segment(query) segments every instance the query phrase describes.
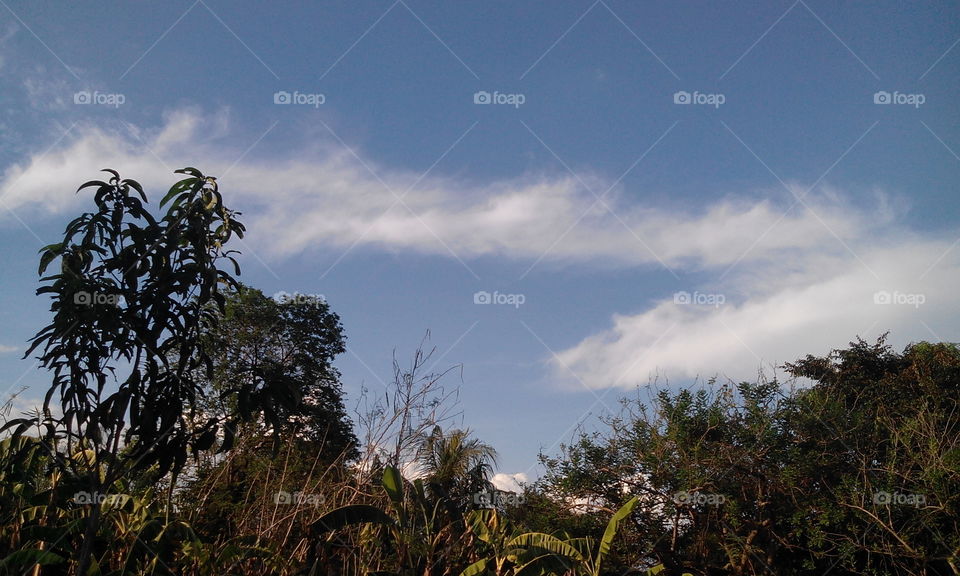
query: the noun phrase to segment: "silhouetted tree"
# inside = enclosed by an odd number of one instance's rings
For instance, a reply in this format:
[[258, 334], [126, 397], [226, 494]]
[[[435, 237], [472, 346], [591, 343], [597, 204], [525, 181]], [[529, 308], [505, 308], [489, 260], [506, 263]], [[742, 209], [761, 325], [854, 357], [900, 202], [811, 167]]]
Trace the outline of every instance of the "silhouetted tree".
[[[287, 295], [276, 300], [266, 296], [259, 290], [241, 285], [227, 293], [225, 311], [217, 325], [206, 334], [204, 341], [214, 366], [209, 384], [214, 396], [227, 399], [230, 403], [222, 403], [214, 409], [225, 412], [235, 409], [246, 415], [255, 399], [281, 393], [288, 395], [286, 402], [278, 406], [265, 423], [278, 438], [298, 443], [301, 449], [312, 455], [321, 454], [325, 461], [331, 461], [345, 452], [352, 458], [358, 454], [351, 422], [344, 407], [339, 373], [332, 363], [334, 358], [345, 350], [343, 329], [339, 319], [323, 298], [299, 294]], [[252, 433], [264, 435], [265, 429], [260, 427]]]
[[[109, 169], [110, 181], [87, 181], [78, 191], [94, 188], [96, 211], [82, 214], [67, 225], [62, 241], [41, 248], [39, 274], [60, 258], [59, 273], [43, 277], [38, 293], [52, 296], [53, 321], [34, 336], [25, 357], [40, 349], [39, 363], [53, 374], [53, 383], [45, 396], [42, 417], [11, 420], [6, 425], [17, 437], [34, 427], [44, 432], [45, 451], [58, 456], [50, 460], [66, 476], [82, 479], [90, 495], [107, 494], [117, 480], [150, 470], [159, 477], [181, 471], [190, 453], [212, 449], [219, 431], [233, 429], [241, 419], [261, 414], [272, 420], [285, 395], [271, 391], [247, 403], [243, 414], [229, 413], [220, 418], [202, 417], [206, 377], [212, 376], [213, 361], [202, 341], [224, 311], [225, 299], [220, 287], [235, 285], [235, 277], [220, 267], [226, 259], [239, 275], [239, 267], [226, 246], [234, 235], [242, 236], [244, 227], [224, 204], [215, 179], [192, 168], [176, 171], [187, 176], [172, 186], [159, 205], [168, 209], [158, 219], [146, 208], [147, 198], [140, 184]], [[96, 497], [92, 503], [77, 556], [77, 572], [86, 575], [96, 538], [102, 506]]]

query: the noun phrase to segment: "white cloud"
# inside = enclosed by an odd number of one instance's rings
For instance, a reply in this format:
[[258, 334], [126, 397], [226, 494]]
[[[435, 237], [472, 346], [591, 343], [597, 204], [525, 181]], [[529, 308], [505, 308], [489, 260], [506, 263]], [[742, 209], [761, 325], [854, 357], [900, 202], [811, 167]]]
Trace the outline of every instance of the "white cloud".
[[[74, 194], [77, 184], [96, 177], [96, 169], [109, 166], [155, 190], [173, 182], [172, 169], [192, 164], [217, 177], [231, 204], [245, 212], [251, 242], [259, 252], [284, 257], [318, 247], [344, 247], [358, 244], [381, 248], [470, 258], [491, 255], [522, 259], [567, 262], [603, 262], [621, 266], [658, 265], [690, 269], [729, 265], [740, 260], [765, 261], [829, 245], [833, 233], [844, 239], [855, 238], [885, 214], [865, 214], [823, 194], [805, 200], [818, 214], [798, 207], [784, 215], [785, 207], [763, 199], [723, 198], [697, 212], [630, 205], [617, 187], [599, 201], [579, 180], [564, 174], [532, 176], [480, 184], [431, 175], [419, 180], [419, 174], [379, 166], [368, 160], [361, 161], [341, 147], [316, 144], [283, 161], [258, 159], [254, 152], [233, 167], [244, 150], [223, 145], [230, 128], [226, 113], [208, 117], [195, 110], [181, 110], [167, 115], [164, 126], [150, 132], [126, 124], [114, 130], [86, 124], [77, 125], [64, 146], [7, 168], [2, 175], [2, 201], [13, 210], [42, 210], [57, 214], [77, 209], [87, 199]], [[599, 195], [608, 188], [602, 178], [586, 175], [583, 181]], [[756, 242], [761, 231], [778, 221], [776, 231]]]
[[[742, 270], [721, 289], [701, 290], [703, 305], [678, 304], [671, 298], [642, 313], [613, 316], [613, 327], [557, 354], [551, 364], [558, 375], [572, 374], [590, 388], [629, 387], [649, 382], [654, 375], [670, 378], [710, 377], [716, 374], [737, 379], [752, 379], [761, 367], [771, 377], [774, 367], [808, 354], [826, 354], [830, 348], [841, 348], [858, 335], [869, 340], [890, 329], [896, 345], [919, 340], [957, 339], [955, 333], [937, 333], [931, 327], [941, 325], [945, 319], [960, 317], [960, 309], [952, 289], [960, 280], [960, 261], [950, 253], [950, 242], [898, 239], [896, 246], [864, 246], [842, 260], [842, 267], [824, 257], [821, 266], [814, 255], [803, 269], [791, 277], [791, 283], [758, 284], [750, 269]], [[717, 307], [708, 305], [714, 292], [723, 295], [727, 301]]]
[[523, 472], [514, 474], [500, 473], [495, 474], [490, 480], [495, 487], [500, 490], [518, 493], [523, 493], [523, 489], [522, 484], [529, 484], [529, 477]]
[[[687, 292], [722, 293], [727, 301], [718, 308], [675, 305], [669, 297], [651, 309], [613, 316], [610, 328], [560, 352], [552, 364], [561, 377], [572, 371], [590, 388], [644, 384], [654, 372], [676, 379], [717, 373], [749, 378], [761, 367], [795, 360], [799, 354], [827, 352], [827, 347], [841, 347], [857, 335], [868, 337], [889, 329], [901, 340], [955, 338], [955, 334], [935, 334], [931, 331], [959, 316], [946, 287], [956, 285], [960, 272], [951, 239], [931, 238], [897, 227], [897, 207], [881, 192], [871, 202], [854, 205], [847, 194], [822, 185], [808, 195], [800, 184], [790, 183], [791, 193], [804, 199], [798, 205], [781, 189], [766, 198], [761, 190], [720, 197], [697, 208], [643, 205], [629, 197], [642, 197], [642, 191], [611, 190], [600, 203], [583, 184], [602, 194], [610, 184], [598, 175], [582, 174], [583, 182], [564, 174], [540, 174], [499, 181], [479, 182], [385, 167], [331, 143], [313, 143], [284, 158], [267, 158], [253, 149], [235, 167], [247, 144], [238, 144], [227, 112], [209, 115], [190, 109], [169, 113], [160, 127], [149, 130], [126, 125], [111, 129], [80, 123], [57, 149], [6, 168], [0, 177], [0, 200], [19, 214], [65, 214], [90, 202], [74, 193], [78, 184], [96, 176], [96, 168], [113, 167], [146, 185], [154, 201], [176, 178], [171, 169], [192, 165], [218, 177], [229, 204], [242, 211], [252, 249], [263, 256], [289, 257], [305, 251], [353, 246], [470, 258], [493, 256], [530, 262], [658, 268], [662, 263], [675, 271], [716, 278], [716, 283], [685, 286]], [[919, 307], [873, 304], [872, 295], [881, 290], [925, 294], [926, 302]]]
[[19, 348], [15, 346], [6, 345], [0, 344], [0, 354], [5, 354], [15, 352], [19, 350]]

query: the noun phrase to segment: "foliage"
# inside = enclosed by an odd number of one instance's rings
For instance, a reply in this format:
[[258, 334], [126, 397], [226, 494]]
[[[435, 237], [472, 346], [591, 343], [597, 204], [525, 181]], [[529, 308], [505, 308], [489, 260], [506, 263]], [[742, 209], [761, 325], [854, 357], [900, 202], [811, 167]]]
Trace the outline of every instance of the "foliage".
[[960, 436], [960, 413], [957, 409], [960, 353], [954, 345], [919, 343], [897, 354], [880, 339], [875, 345], [859, 341], [824, 358], [809, 357], [785, 366], [789, 376], [813, 380], [812, 386], [791, 389], [777, 381], [716, 385], [694, 390], [654, 391], [653, 401], [625, 400], [623, 414], [608, 418], [609, 433], [582, 434], [557, 457], [542, 457], [547, 471], [538, 488], [542, 493], [602, 510], [622, 503], [625, 496], [636, 495], [641, 501], [627, 526], [625, 541], [642, 552], [633, 562], [648, 566], [658, 563], [670, 572], [756, 574], [771, 570], [783, 575], [817, 572], [854, 573], [954, 574], [960, 539], [957, 525], [960, 482], [957, 447]]
[[478, 497], [497, 492], [490, 479], [497, 452], [453, 420], [456, 392], [439, 385], [443, 375], [424, 370], [431, 353], [418, 348], [408, 369], [394, 361], [394, 384], [359, 413], [359, 446], [345, 411], [334, 358], [345, 349], [339, 318], [322, 299], [295, 296], [278, 302], [240, 283], [218, 265], [234, 259], [224, 245], [244, 228], [224, 205], [215, 180], [189, 167], [159, 205], [169, 207], [159, 218], [149, 213], [141, 185], [112, 171], [109, 182], [89, 181], [97, 210], [69, 222], [62, 242], [41, 249], [40, 274], [60, 258], [59, 273], [43, 277], [38, 293], [52, 296], [53, 321], [34, 336], [30, 347], [53, 378], [40, 413], [4, 422], [0, 439], [0, 574], [256, 574], [474, 576], [649, 574], [653, 575], [960, 574], [960, 348], [953, 344], [919, 342], [897, 353], [882, 338], [783, 365], [788, 379], [717, 383], [643, 391], [622, 400], [622, 411], [604, 417], [597, 432], [580, 432], [556, 455], [540, 455], [546, 474], [505, 505]]
[[[185, 426], [185, 419], [192, 416], [203, 388], [192, 376], [195, 370], [209, 367], [210, 359], [199, 342], [203, 329], [215, 320], [214, 310], [225, 303], [218, 286], [235, 282], [231, 275], [217, 266], [223, 258], [237, 264], [224, 245], [235, 235], [242, 236], [244, 228], [224, 205], [215, 180], [192, 168], [176, 171], [190, 176], [176, 183], [161, 202], [170, 206], [159, 220], [146, 209], [146, 194], [136, 180], [122, 180], [115, 170], [109, 182], [89, 181], [77, 191], [95, 187], [96, 212], [83, 214], [68, 224], [62, 241], [41, 249], [40, 274], [58, 257], [61, 261], [59, 273], [41, 279], [47, 283], [36, 292], [53, 296], [53, 321], [35, 335], [26, 356], [41, 348], [40, 364], [52, 372], [54, 380], [44, 400], [45, 428], [51, 438], [58, 427], [70, 447], [82, 440], [107, 467], [108, 481], [120, 475], [158, 465], [162, 474], [182, 467], [189, 449], [205, 449], [211, 446], [218, 423], [209, 421], [199, 428]], [[50, 407], [55, 396], [59, 396], [63, 418], [51, 417]], [[122, 464], [113, 462], [122, 442], [129, 446]], [[32, 424], [28, 421], [13, 421], [19, 434]], [[117, 380], [116, 390], [107, 384], [109, 375]]]
[[487, 474], [496, 462], [496, 451], [490, 446], [470, 436], [470, 430], [453, 430], [446, 433], [437, 425], [429, 435], [424, 437], [419, 448], [416, 461], [420, 466], [431, 490], [438, 497], [445, 498], [461, 510], [468, 510], [474, 503], [474, 494], [493, 489], [487, 479]]
[[248, 419], [253, 417], [252, 409], [262, 403], [274, 404], [265, 423], [280, 437], [296, 439], [304, 451], [323, 453], [327, 461], [337, 458], [345, 451], [352, 457], [357, 455], [357, 441], [343, 404], [338, 371], [332, 365], [333, 359], [345, 350], [343, 329], [338, 316], [330, 310], [328, 303], [320, 297], [296, 294], [275, 299], [267, 297], [260, 291], [241, 284], [225, 293], [225, 311], [215, 326], [205, 333], [203, 343], [213, 362], [213, 374], [209, 383], [210, 397], [215, 404], [209, 408], [222, 417], [235, 412]]
[[[187, 176], [172, 186], [159, 205], [168, 209], [159, 219], [150, 213], [142, 186], [110, 169], [111, 180], [86, 182], [77, 192], [93, 188], [96, 211], [82, 214], [67, 225], [62, 241], [41, 249], [39, 272], [43, 274], [59, 257], [59, 273], [43, 277], [37, 294], [52, 296], [53, 321], [35, 335], [25, 357], [40, 349], [39, 363], [52, 373], [53, 380], [44, 400], [42, 416], [10, 420], [4, 427], [18, 437], [35, 427], [52, 466], [64, 480], [80, 482], [87, 494], [107, 494], [120, 480], [150, 471], [159, 478], [181, 471], [190, 453], [211, 449], [219, 431], [256, 411], [272, 417], [276, 401], [265, 393], [247, 414], [230, 414], [226, 422], [199, 413], [205, 391], [200, 374], [211, 375], [214, 366], [202, 340], [223, 311], [225, 302], [220, 285], [236, 286], [235, 278], [219, 266], [226, 259], [239, 275], [239, 269], [226, 243], [245, 232], [235, 213], [225, 206], [215, 180], [192, 168], [176, 171]], [[81, 519], [85, 526], [76, 557], [79, 571], [86, 573], [91, 564], [104, 506], [96, 499]]]

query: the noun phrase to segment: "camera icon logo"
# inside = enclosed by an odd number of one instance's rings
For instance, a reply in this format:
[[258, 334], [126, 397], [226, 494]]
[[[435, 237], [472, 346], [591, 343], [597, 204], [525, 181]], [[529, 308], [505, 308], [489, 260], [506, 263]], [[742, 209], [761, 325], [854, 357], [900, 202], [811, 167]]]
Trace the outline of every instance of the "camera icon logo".
[[274, 104], [286, 105], [292, 102], [291, 94], [286, 91], [279, 91], [275, 92], [273, 96]]
[[96, 492], [91, 493], [85, 491], [81, 491], [74, 494], [73, 498], [73, 502], [80, 505], [90, 505], [106, 503], [107, 504], [112, 504], [117, 502], [121, 499], [116, 495], [104, 494]]
[[486, 291], [477, 291], [473, 296], [473, 300], [475, 304], [482, 304], [480, 305], [489, 304], [492, 302], [491, 294]]
[[279, 504], [291, 504], [294, 502], [293, 497], [289, 492], [280, 490], [274, 496], [274, 503]]
[[685, 91], [679, 91], [674, 93], [673, 98], [674, 103], [683, 105], [688, 104], [692, 102], [690, 93]]
[[873, 96], [874, 104], [878, 104], [883, 105], [892, 103], [891, 95], [889, 92], [883, 91], [877, 91]]
[[474, 503], [482, 507], [493, 507], [494, 503], [494, 493], [487, 491], [474, 493], [473, 497]]
[[492, 101], [490, 92], [485, 91], [479, 91], [474, 93], [473, 100], [475, 104], [490, 104]]
[[74, 103], [81, 105], [92, 104], [92, 99], [90, 91], [79, 91], [74, 94]]
[[681, 291], [674, 293], [673, 298], [674, 303], [683, 305], [690, 304], [692, 301], [691, 294], [686, 291]]
[[873, 503], [879, 505], [886, 505], [891, 503], [893, 499], [891, 493], [883, 491], [878, 491], [873, 496]]
[[74, 304], [81, 305], [89, 305], [93, 302], [92, 294], [84, 291], [80, 291], [75, 293], [73, 298]]
[[873, 300], [875, 304], [884, 305], [891, 304], [892, 300], [892, 296], [890, 292], [883, 290], [876, 292], [873, 296]]

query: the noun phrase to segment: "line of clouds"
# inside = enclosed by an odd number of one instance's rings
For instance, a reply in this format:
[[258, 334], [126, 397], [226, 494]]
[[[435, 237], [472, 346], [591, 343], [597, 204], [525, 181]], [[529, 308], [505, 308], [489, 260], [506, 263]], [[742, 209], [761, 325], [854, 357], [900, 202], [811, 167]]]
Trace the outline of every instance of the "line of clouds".
[[[5, 168], [0, 198], [10, 210], [39, 209], [58, 214], [77, 209], [85, 199], [75, 196], [75, 185], [96, 176], [92, 167], [113, 167], [148, 184], [172, 182], [171, 170], [202, 159], [206, 173], [221, 176], [221, 185], [236, 205], [250, 214], [251, 239], [270, 238], [261, 245], [270, 255], [287, 256], [318, 246], [348, 246], [357, 241], [367, 245], [437, 254], [455, 253], [462, 258], [489, 256], [581, 262], [609, 261], [621, 266], [653, 265], [695, 269], [729, 266], [743, 258], [753, 262], [825, 246], [834, 233], [844, 239], [858, 238], [879, 219], [890, 219], [884, 211], [861, 212], [828, 195], [811, 196], [806, 202], [818, 215], [799, 207], [784, 215], [784, 206], [767, 199], [723, 197], [710, 204], [681, 211], [642, 205], [617, 188], [604, 195], [605, 183], [600, 177], [548, 174], [480, 184], [377, 166], [337, 146], [316, 144], [285, 160], [257, 159], [255, 152], [234, 166], [242, 150], [217, 147], [213, 142], [228, 130], [226, 114], [205, 120], [196, 109], [170, 113], [161, 129], [151, 132], [130, 126], [112, 131], [92, 125], [74, 126], [62, 147]], [[761, 232], [779, 219], [776, 231], [756, 243]], [[803, 194], [802, 186], [794, 186], [793, 194]]]
[[[930, 326], [957, 313], [946, 288], [957, 283], [960, 272], [950, 238], [930, 238], [898, 225], [896, 203], [879, 193], [867, 204], [855, 205], [849, 195], [822, 185], [809, 194], [798, 183], [762, 197], [756, 192], [720, 197], [699, 206], [644, 206], [641, 192], [610, 186], [606, 178], [593, 174], [538, 174], [487, 183], [382, 166], [333, 142], [300, 147], [296, 154], [279, 160], [258, 154], [256, 146], [238, 163], [245, 150], [222, 144], [233, 128], [226, 112], [207, 116], [192, 108], [168, 113], [162, 126], [152, 130], [125, 125], [110, 129], [85, 124], [74, 126], [57, 148], [6, 168], [0, 178], [0, 202], [23, 218], [74, 212], [88, 200], [74, 194], [77, 184], [95, 177], [94, 168], [111, 167], [155, 190], [173, 183], [172, 169], [192, 164], [217, 177], [232, 206], [244, 211], [251, 247], [264, 257], [287, 258], [319, 248], [404, 251], [471, 258], [494, 256], [520, 262], [667, 269], [676, 274], [696, 272], [713, 283], [683, 287], [691, 293], [723, 295], [723, 305], [676, 304], [669, 296], [649, 310], [612, 316], [610, 329], [587, 337], [549, 360], [555, 375], [596, 388], [641, 384], [658, 372], [675, 378], [740, 371], [794, 360], [797, 353], [815, 351], [826, 342], [838, 346], [855, 337], [892, 329], [910, 337], [940, 339]], [[884, 290], [894, 295], [923, 294], [923, 305], [873, 303], [875, 294]]]

